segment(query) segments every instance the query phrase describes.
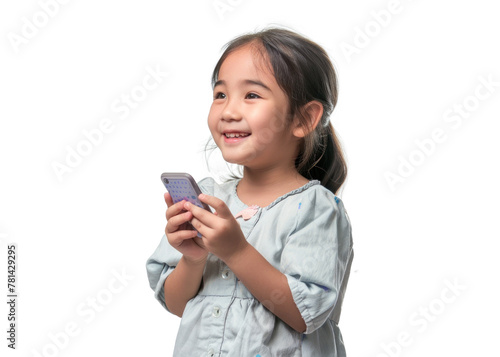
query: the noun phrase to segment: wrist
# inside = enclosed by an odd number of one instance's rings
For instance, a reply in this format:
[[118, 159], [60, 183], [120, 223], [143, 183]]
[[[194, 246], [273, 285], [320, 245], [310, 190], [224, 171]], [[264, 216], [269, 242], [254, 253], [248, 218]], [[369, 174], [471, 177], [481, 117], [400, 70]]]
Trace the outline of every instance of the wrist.
[[240, 262], [244, 261], [246, 256], [250, 253], [250, 250], [254, 247], [245, 240], [239, 246], [230, 256], [223, 260], [230, 269], [234, 264], [238, 264]]
[[196, 259], [190, 258], [185, 255], [183, 255], [182, 258], [183, 259], [185, 264], [192, 267], [204, 266], [208, 258], [208, 255], [202, 258]]

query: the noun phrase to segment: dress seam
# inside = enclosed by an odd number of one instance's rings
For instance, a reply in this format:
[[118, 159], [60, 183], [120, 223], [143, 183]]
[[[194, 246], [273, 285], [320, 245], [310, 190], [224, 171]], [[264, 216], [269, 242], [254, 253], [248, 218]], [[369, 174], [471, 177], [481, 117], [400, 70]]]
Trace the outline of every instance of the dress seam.
[[[318, 180], [311, 180], [302, 186], [287, 193], [277, 198], [272, 202], [268, 205], [264, 207], [259, 206], [259, 210], [269, 210], [275, 206], [280, 202], [293, 195], [298, 194], [308, 189], [313, 186], [319, 185], [322, 183]], [[245, 207], [249, 206], [241, 201], [237, 193], [237, 187], [241, 179], [236, 179], [232, 181], [233, 185], [231, 192], [231, 195], [236, 199], [239, 204]]]

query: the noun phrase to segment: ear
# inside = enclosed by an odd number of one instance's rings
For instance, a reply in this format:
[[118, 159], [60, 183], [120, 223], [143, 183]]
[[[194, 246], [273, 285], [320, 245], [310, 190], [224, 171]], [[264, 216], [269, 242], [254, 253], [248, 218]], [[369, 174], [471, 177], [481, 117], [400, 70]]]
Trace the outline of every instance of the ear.
[[318, 100], [314, 100], [309, 102], [304, 106], [303, 111], [304, 116], [307, 121], [307, 125], [304, 125], [304, 123], [300, 122], [298, 118], [295, 118], [295, 126], [293, 130], [293, 134], [295, 137], [302, 138], [311, 132], [315, 130], [321, 119], [323, 114], [323, 106]]

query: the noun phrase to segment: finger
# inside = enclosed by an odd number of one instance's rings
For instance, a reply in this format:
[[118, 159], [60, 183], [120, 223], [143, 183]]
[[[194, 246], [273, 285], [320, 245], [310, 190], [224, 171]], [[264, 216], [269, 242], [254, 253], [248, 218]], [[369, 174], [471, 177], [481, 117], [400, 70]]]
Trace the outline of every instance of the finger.
[[180, 226], [190, 221], [193, 217], [192, 213], [190, 212], [186, 212], [179, 214], [172, 217], [168, 220], [167, 224], [167, 228], [169, 233], [174, 232], [178, 230]]
[[194, 243], [200, 247], [206, 250], [206, 247], [203, 241], [203, 239], [202, 239], [197, 236], [198, 232], [196, 231], [195, 230], [196, 234], [195, 235], [196, 239], [193, 240]]
[[198, 219], [197, 218], [193, 218], [190, 222], [191, 224], [196, 230], [198, 232], [204, 237], [206, 237], [210, 236], [210, 231], [213, 230]]
[[166, 212], [166, 219], [168, 220], [182, 212], [185, 211], [184, 206], [185, 201], [184, 200], [177, 203], [176, 203], [169, 207], [168, 208]]
[[198, 198], [204, 203], [208, 204], [209, 206], [213, 207], [220, 217], [224, 218], [231, 217], [233, 216], [230, 211], [225, 202], [216, 197], [204, 194], [200, 194]]
[[214, 215], [210, 212], [187, 201], [184, 205], [184, 209], [191, 212], [194, 218], [193, 219], [195, 218], [200, 221], [203, 225], [213, 228], [213, 221]]
[[169, 242], [172, 247], [177, 247], [181, 245], [185, 240], [194, 238], [196, 237], [198, 232], [195, 230], [184, 230], [173, 233], [170, 233], [166, 236]]
[[167, 205], [169, 207], [173, 205], [173, 201], [169, 193], [167, 191], [164, 195], [164, 198]]

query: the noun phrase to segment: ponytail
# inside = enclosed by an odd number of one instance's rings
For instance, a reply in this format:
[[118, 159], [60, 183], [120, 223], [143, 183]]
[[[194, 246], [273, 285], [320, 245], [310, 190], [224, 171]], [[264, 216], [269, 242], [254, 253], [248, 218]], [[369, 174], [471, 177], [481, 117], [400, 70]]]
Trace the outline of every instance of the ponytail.
[[[310, 180], [315, 179], [320, 181], [322, 185], [335, 194], [345, 181], [347, 174], [347, 167], [339, 141], [332, 125], [330, 121], [326, 127], [317, 127], [315, 131], [320, 133], [311, 134], [320, 136], [316, 140], [313, 138], [305, 138], [305, 142], [300, 154], [297, 158], [295, 164], [300, 174]], [[314, 143], [319, 141], [319, 145]]]

